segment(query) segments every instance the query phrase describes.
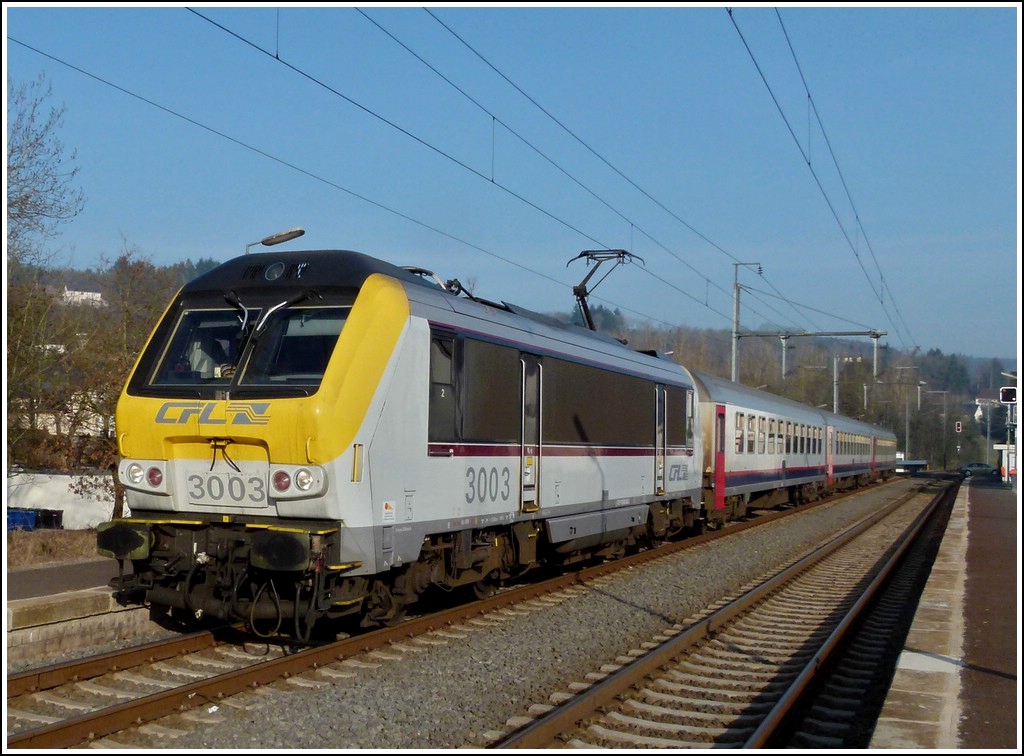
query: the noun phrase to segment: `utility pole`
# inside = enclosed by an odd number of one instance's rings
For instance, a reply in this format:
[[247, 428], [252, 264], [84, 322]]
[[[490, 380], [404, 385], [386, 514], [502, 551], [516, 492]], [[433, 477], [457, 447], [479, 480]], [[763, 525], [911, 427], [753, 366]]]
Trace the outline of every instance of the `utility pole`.
[[[907, 460], [911, 459], [910, 452], [910, 425], [909, 421], [910, 403], [910, 397], [909, 388], [914, 384], [907, 382], [899, 382], [905, 389], [905, 446], [904, 453]], [[918, 370], [919, 366], [913, 365], [908, 366], [897, 366], [893, 369], [897, 371], [904, 370]], [[918, 391], [920, 392], [920, 382], [918, 382]], [[919, 407], [920, 405], [920, 393], [919, 394]]]
[[760, 263], [733, 263], [734, 267], [734, 292], [733, 315], [732, 342], [731, 375], [731, 381], [738, 382], [738, 342], [740, 337], [739, 333], [740, 311], [740, 285], [738, 279], [738, 270], [740, 266], [752, 267], [756, 266], [758, 275], [763, 275], [763, 269]]
[[947, 435], [948, 431], [947, 426], [948, 422], [947, 415], [947, 404], [948, 390], [927, 390], [926, 393], [933, 394], [942, 394], [943, 403], [942, 418], [942, 458], [943, 470], [947, 470]]

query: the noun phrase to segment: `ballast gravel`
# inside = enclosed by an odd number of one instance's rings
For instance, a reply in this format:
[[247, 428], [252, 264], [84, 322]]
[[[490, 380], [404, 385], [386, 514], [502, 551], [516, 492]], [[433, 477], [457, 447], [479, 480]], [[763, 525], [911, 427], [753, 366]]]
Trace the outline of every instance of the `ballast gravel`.
[[670, 628], [767, 573], [805, 554], [831, 536], [920, 484], [909, 479], [777, 522], [558, 594], [559, 601], [539, 600], [501, 614], [488, 621], [451, 627], [450, 637], [428, 636], [442, 646], [408, 642], [410, 650], [387, 652], [398, 659], [373, 658], [374, 666], [332, 665], [352, 677], [323, 678], [310, 672], [307, 679], [324, 679], [316, 688], [280, 683], [207, 706], [173, 727], [182, 734], [155, 737], [151, 747], [190, 750], [374, 749], [379, 750], [481, 748], [513, 718], [526, 716], [532, 704], [550, 705], [550, 697]]

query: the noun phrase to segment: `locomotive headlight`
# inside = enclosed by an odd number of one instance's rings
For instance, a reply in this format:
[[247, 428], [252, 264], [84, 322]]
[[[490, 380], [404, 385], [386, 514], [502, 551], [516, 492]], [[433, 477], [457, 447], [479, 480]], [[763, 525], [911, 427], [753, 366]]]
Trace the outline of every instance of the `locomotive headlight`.
[[270, 486], [275, 497], [280, 500], [304, 498], [323, 495], [327, 488], [327, 479], [325, 471], [317, 466], [286, 466], [282, 465], [274, 467], [270, 474]]
[[118, 467], [117, 477], [127, 488], [149, 494], [170, 495], [170, 485], [171, 481], [168, 473], [170, 462], [166, 460], [144, 460], [122, 459]]
[[144, 470], [143, 466], [137, 463], [131, 463], [126, 469], [126, 476], [129, 481], [134, 484], [139, 484], [142, 482], [144, 475]]
[[312, 472], [304, 468], [296, 471], [294, 481], [297, 488], [304, 492], [308, 492], [314, 484], [314, 477]]

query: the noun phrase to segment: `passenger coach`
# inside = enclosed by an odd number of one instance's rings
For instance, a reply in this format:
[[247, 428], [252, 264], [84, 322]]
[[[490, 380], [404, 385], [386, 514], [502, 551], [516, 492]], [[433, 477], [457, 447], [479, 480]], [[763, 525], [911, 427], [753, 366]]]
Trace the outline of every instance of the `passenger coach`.
[[768, 507], [783, 503], [799, 504], [814, 500], [832, 489], [850, 487], [888, 476], [895, 468], [895, 435], [884, 429], [827, 412], [762, 391], [704, 373], [691, 371], [697, 392], [706, 467], [705, 476], [705, 505], [709, 521], [722, 521], [742, 516], [751, 507]]

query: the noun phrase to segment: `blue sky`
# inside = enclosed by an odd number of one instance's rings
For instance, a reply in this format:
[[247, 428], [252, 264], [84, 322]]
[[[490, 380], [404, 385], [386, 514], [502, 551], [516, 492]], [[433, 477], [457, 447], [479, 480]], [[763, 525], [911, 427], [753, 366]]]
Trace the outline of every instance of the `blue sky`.
[[66, 113], [61, 138], [76, 154], [85, 209], [58, 238], [60, 260], [83, 270], [115, 257], [127, 245], [157, 264], [241, 255], [247, 244], [297, 225], [307, 233], [279, 249], [348, 248], [459, 279], [479, 296], [547, 312], [573, 309], [572, 288], [592, 270], [576, 256], [584, 249], [625, 249], [643, 259], [592, 278], [593, 303], [618, 308], [629, 318], [701, 328], [731, 329], [734, 277], [742, 284], [740, 324], [744, 330], [887, 331], [883, 344], [973, 356], [1016, 358], [1020, 349], [1020, 6], [906, 7], [704, 6], [434, 6], [70, 7], [11, 3], [4, 5], [7, 88], [45, 73]]

